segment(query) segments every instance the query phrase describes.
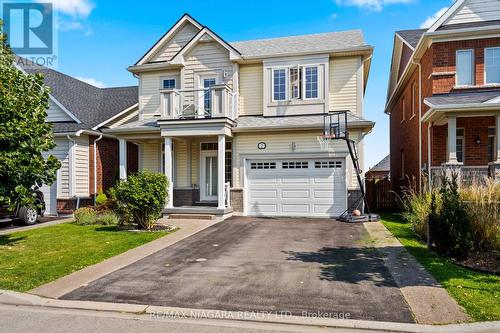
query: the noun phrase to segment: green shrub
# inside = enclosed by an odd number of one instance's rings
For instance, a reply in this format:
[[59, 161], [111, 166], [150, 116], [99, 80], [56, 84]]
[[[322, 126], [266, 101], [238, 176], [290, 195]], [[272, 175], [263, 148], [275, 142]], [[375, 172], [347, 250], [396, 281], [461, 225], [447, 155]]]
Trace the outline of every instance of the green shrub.
[[451, 181], [444, 176], [441, 183], [440, 193], [442, 202], [442, 208], [438, 211], [436, 207], [436, 196], [434, 193], [431, 203], [431, 213], [429, 219], [430, 234], [432, 243], [437, 251], [441, 254], [455, 258], [461, 259], [467, 257], [473, 248], [470, 218], [465, 204], [460, 198], [458, 191], [457, 179], [457, 175], [453, 173]]
[[440, 195], [436, 190], [428, 191], [421, 194], [411, 188], [407, 188], [404, 192], [403, 200], [404, 210], [401, 215], [404, 221], [411, 224], [415, 232], [423, 241], [427, 241], [427, 227], [431, 210], [431, 206], [433, 194], [435, 198], [436, 209], [441, 208]]
[[122, 180], [118, 183], [109, 191], [116, 210], [122, 221], [127, 222], [131, 221], [137, 224], [140, 229], [150, 229], [159, 217], [167, 199], [167, 189], [169, 182], [163, 173], [162, 174], [145, 171], [129, 176], [126, 180]]
[[92, 208], [88, 207], [84, 207], [76, 210], [75, 209], [74, 215], [76, 224], [83, 225], [88, 225], [95, 224], [97, 215], [95, 210]]
[[119, 220], [118, 216], [114, 213], [110, 211], [106, 211], [97, 215], [95, 222], [95, 224], [104, 225], [117, 225], [119, 224]]
[[107, 200], [108, 200], [106, 195], [105, 193], [102, 193], [98, 194], [95, 201], [97, 206], [100, 206], [106, 204]]

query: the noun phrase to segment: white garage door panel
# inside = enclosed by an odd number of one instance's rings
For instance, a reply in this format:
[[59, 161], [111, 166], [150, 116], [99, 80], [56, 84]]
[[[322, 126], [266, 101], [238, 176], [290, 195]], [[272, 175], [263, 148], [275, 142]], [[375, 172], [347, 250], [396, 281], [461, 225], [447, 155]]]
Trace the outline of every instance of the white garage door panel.
[[[248, 215], [297, 216], [338, 216], [346, 209], [347, 199], [347, 192], [345, 182], [345, 161], [340, 159], [328, 160], [321, 159], [307, 160], [286, 159], [282, 160], [270, 160], [265, 162], [275, 163], [275, 168], [263, 169], [254, 169], [248, 168], [248, 182], [247, 187], [248, 193], [247, 205]], [[301, 162], [294, 165], [308, 166], [294, 169], [290, 167], [291, 161]], [[283, 161], [286, 161], [289, 168], [283, 168]], [[258, 161], [250, 161], [249, 166], [253, 164]], [[322, 168], [315, 167], [321, 164]], [[326, 162], [320, 164], [315, 162]], [[335, 163], [327, 163], [333, 161]]]

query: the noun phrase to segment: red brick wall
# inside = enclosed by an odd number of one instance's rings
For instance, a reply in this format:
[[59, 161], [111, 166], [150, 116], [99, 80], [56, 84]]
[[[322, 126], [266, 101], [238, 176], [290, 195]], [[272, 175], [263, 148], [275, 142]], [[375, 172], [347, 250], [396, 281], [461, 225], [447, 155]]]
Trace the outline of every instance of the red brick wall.
[[[465, 145], [464, 149], [465, 155], [464, 165], [474, 166], [487, 165], [489, 161], [488, 158], [488, 127], [495, 126], [495, 121], [494, 117], [471, 117], [469, 118], [457, 118], [457, 128], [464, 128], [465, 141]], [[446, 162], [447, 144], [447, 125], [441, 126], [433, 127], [433, 142], [432, 146], [433, 166], [438, 166], [445, 162]], [[477, 135], [481, 142], [479, 146], [476, 142], [476, 139]]]
[[[456, 71], [456, 51], [462, 49], [474, 49], [475, 67], [475, 85], [480, 86], [484, 85], [484, 48], [500, 46], [500, 38], [491, 38], [487, 39], [468, 40], [434, 43], [431, 48], [433, 49], [433, 73], [454, 72]], [[453, 90], [455, 83], [455, 74], [432, 76], [433, 93], [447, 93]]]
[[[114, 185], [114, 183], [119, 177], [119, 150], [118, 141], [113, 139], [103, 137], [101, 140], [97, 141], [97, 193], [104, 192]], [[94, 196], [94, 141], [98, 137], [91, 136], [89, 140], [90, 145], [89, 154], [89, 170], [90, 176], [89, 178], [90, 194]]]

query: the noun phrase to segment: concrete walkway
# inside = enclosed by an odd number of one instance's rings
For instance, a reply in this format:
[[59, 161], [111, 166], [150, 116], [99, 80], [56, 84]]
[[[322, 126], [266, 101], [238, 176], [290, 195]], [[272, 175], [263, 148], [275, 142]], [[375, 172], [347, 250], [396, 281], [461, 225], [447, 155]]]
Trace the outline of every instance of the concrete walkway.
[[53, 298], [58, 298], [68, 293], [108, 274], [131, 264], [154, 253], [180, 241], [205, 229], [223, 220], [223, 217], [211, 220], [197, 220], [193, 219], [187, 220], [173, 220], [163, 219], [158, 222], [162, 223], [166, 223], [177, 226], [180, 230], [138, 247], [94, 265], [90, 266], [54, 281], [28, 291], [33, 294]]
[[[359, 320], [351, 320], [330, 318], [294, 316], [280, 313], [263, 313], [193, 309], [153, 306], [134, 304], [112, 303], [50, 299], [29, 294], [0, 290], [0, 312], [7, 305], [12, 305], [19, 309], [23, 309], [27, 311], [54, 310], [61, 314], [65, 314], [65, 317], [59, 317], [62, 327], [71, 327], [71, 320], [77, 309], [79, 314], [85, 314], [104, 318], [113, 318], [117, 316], [134, 316], [133, 320], [149, 320], [169, 322], [179, 320], [188, 320], [192, 323], [200, 324], [225, 325], [248, 329], [251, 324], [260, 324], [260, 328], [266, 329], [266, 332], [292, 330], [297, 332], [322, 331], [328, 332], [330, 328], [341, 329], [335, 332], [344, 332], [354, 328], [358, 332], [369, 331], [427, 333], [467, 333], [471, 332], [482, 333], [497, 333], [500, 329], [500, 322], [486, 322], [435, 326], [429, 325]], [[32, 318], [28, 314], [23, 321], [29, 323]], [[138, 331], [148, 331], [138, 327]], [[130, 332], [130, 327], [124, 330]], [[89, 322], [84, 326], [88, 328]], [[32, 326], [29, 330], [34, 330]]]
[[447, 292], [404, 247], [385, 227], [381, 222], [372, 222], [364, 224], [371, 237], [371, 241], [377, 249], [384, 254], [384, 260], [395, 281], [409, 305], [415, 317], [416, 323], [429, 324], [445, 324], [469, 321], [469, 317], [451, 296]]
[[68, 218], [58, 219], [51, 221], [38, 223], [33, 225], [27, 226], [11, 226], [0, 230], [0, 235], [10, 234], [11, 233], [30, 230], [42, 228], [50, 226], [56, 225], [73, 221], [74, 220], [73, 216]]

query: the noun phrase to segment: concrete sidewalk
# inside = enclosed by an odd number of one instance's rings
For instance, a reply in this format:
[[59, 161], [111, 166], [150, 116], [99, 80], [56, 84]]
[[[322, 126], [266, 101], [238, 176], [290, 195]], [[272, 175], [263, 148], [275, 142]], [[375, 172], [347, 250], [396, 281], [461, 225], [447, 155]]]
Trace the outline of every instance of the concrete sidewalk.
[[364, 224], [370, 235], [374, 247], [383, 254], [383, 259], [386, 265], [410, 307], [418, 324], [444, 324], [462, 322], [467, 322], [469, 317], [451, 296], [447, 292], [404, 247], [385, 227], [381, 222], [370, 222]]
[[[112, 318], [118, 315], [135, 315], [134, 320], [190, 320], [198, 324], [210, 322], [244, 328], [253, 323], [260, 323], [265, 328], [276, 330], [281, 326], [286, 329], [295, 326], [298, 332], [304, 332], [313, 329], [352, 329], [368, 331], [426, 333], [442, 332], [453, 333], [465, 333], [472, 332], [483, 333], [498, 332], [500, 328], [500, 322], [486, 322], [466, 324], [457, 324], [436, 326], [428, 325], [373, 321], [338, 319], [328, 318], [294, 316], [278, 313], [240, 312], [152, 306], [135, 304], [112, 303], [50, 299], [29, 294], [0, 290], [0, 305], [14, 305], [19, 308], [28, 309], [57, 309], [64, 313], [75, 310], [88, 311], [87, 313], [95, 316]], [[63, 321], [67, 322], [72, 317], [68, 317]]]
[[223, 221], [223, 217], [212, 220], [197, 220], [193, 219], [187, 220], [171, 220], [163, 218], [160, 222], [175, 225], [181, 229], [173, 233], [138, 247], [94, 265], [88, 267], [31, 290], [29, 292], [36, 295], [54, 298], [58, 298], [72, 291], [108, 274], [131, 264], [156, 252], [178, 242], [199, 232], [217, 223]]

